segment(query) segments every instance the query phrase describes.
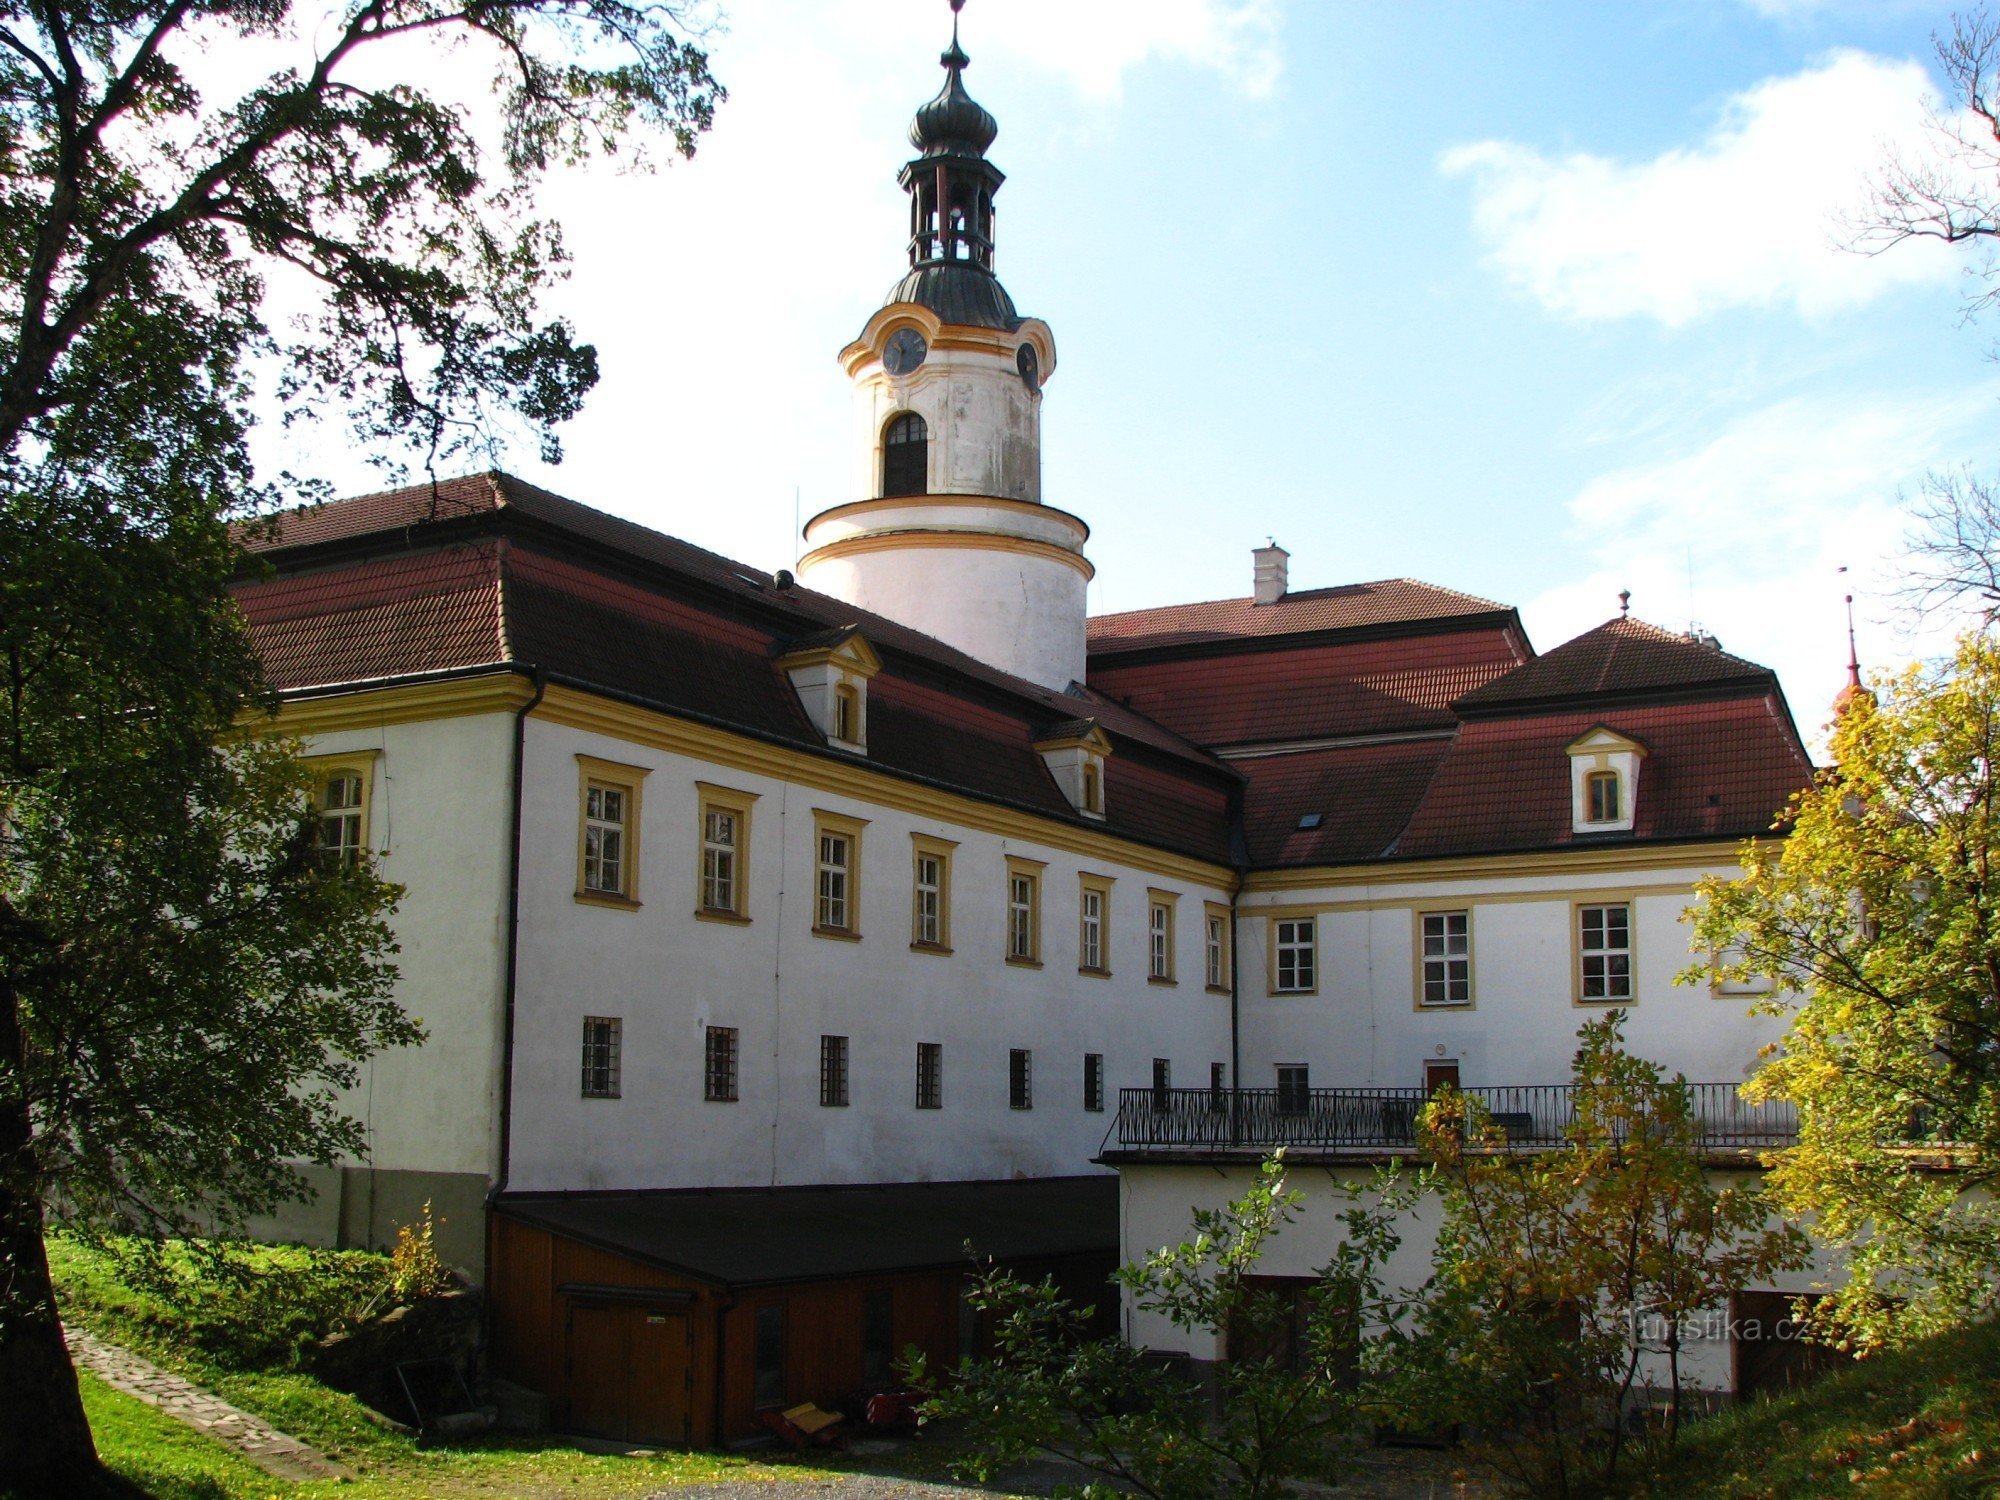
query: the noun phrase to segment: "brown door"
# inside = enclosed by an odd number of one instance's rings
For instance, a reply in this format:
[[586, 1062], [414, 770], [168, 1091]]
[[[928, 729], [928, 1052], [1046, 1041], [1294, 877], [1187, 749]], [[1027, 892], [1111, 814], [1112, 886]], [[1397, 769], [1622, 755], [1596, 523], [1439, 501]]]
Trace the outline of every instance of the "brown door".
[[1455, 1090], [1460, 1087], [1459, 1066], [1457, 1060], [1425, 1060], [1423, 1065], [1424, 1073], [1424, 1087], [1427, 1094], [1436, 1094], [1442, 1087], [1449, 1086]]
[[689, 1441], [690, 1378], [689, 1319], [684, 1313], [640, 1307], [630, 1309], [630, 1368], [629, 1429], [624, 1435], [633, 1440], [652, 1443], [684, 1444]]
[[570, 1402], [569, 1427], [576, 1432], [623, 1440], [627, 1435], [629, 1402], [628, 1339], [625, 1323], [628, 1309], [616, 1306], [571, 1304], [568, 1331], [568, 1365]]
[[1732, 1300], [1733, 1340], [1736, 1393], [1740, 1399], [1799, 1387], [1849, 1363], [1850, 1357], [1831, 1347], [1803, 1340], [1793, 1314], [1794, 1295], [1774, 1292], [1738, 1292]]

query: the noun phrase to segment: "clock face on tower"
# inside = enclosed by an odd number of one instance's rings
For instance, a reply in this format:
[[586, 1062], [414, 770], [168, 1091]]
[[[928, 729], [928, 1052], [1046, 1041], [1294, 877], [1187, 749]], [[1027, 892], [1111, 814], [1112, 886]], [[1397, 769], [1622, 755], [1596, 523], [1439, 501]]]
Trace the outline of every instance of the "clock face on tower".
[[1037, 351], [1032, 343], [1023, 343], [1017, 351], [1017, 367], [1021, 377], [1030, 392], [1038, 390], [1039, 382], [1039, 368]]
[[928, 346], [924, 337], [916, 328], [905, 327], [897, 330], [888, 341], [883, 354], [884, 367], [893, 376], [906, 375], [920, 366], [927, 356]]

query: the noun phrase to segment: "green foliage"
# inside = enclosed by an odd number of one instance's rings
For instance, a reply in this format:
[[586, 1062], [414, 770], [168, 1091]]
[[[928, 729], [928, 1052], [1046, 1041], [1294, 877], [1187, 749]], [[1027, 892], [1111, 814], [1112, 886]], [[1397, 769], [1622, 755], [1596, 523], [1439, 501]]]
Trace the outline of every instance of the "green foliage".
[[417, 1220], [411, 1224], [399, 1226], [390, 1256], [390, 1286], [397, 1300], [409, 1301], [442, 1295], [458, 1285], [458, 1279], [436, 1249], [436, 1232], [439, 1222], [433, 1218], [431, 1201], [427, 1199], [422, 1205]]
[[50, 1259], [65, 1315], [104, 1331], [115, 1342], [194, 1355], [221, 1368], [239, 1371], [298, 1369], [308, 1346], [327, 1335], [351, 1328], [393, 1294], [397, 1272], [389, 1258], [374, 1253], [228, 1242], [157, 1241], [144, 1239], [86, 1240], [61, 1234], [50, 1238]]
[[1472, 1097], [1446, 1090], [1422, 1115], [1420, 1144], [1431, 1160], [1442, 1213], [1432, 1275], [1398, 1355], [1403, 1404], [1473, 1425], [1484, 1457], [1538, 1496], [1593, 1494], [1614, 1483], [1627, 1456], [1625, 1412], [1630, 1398], [1653, 1383], [1649, 1365], [1665, 1369], [1666, 1421], [1645, 1439], [1671, 1445], [1680, 1428], [1680, 1354], [1684, 1326], [1734, 1289], [1804, 1263], [1807, 1245], [1796, 1228], [1770, 1225], [1767, 1206], [1753, 1188], [1714, 1186], [1704, 1169], [1700, 1127], [1686, 1082], [1622, 1050], [1623, 1013], [1615, 1010], [1582, 1026], [1573, 1071], [1574, 1116], [1560, 1148], [1517, 1152]]
[[2000, 883], [1996, 883], [1996, 754], [2000, 754], [2000, 643], [1976, 634], [1962, 639], [1950, 663], [1905, 671], [1882, 686], [1880, 702], [1858, 699], [1833, 728], [1832, 752], [1838, 768], [1796, 799], [1783, 845], [1746, 847], [1742, 880], [1706, 880], [1694, 921], [1698, 943], [1729, 956], [1729, 975], [1767, 977], [1783, 987], [1765, 1008], [1791, 1015], [1791, 1032], [1751, 1085], [1752, 1094], [1793, 1101], [1800, 1113], [1800, 1143], [1776, 1156], [1769, 1189], [1785, 1211], [1812, 1219], [1817, 1236], [1845, 1250], [1852, 1278], [1819, 1307], [1824, 1326], [1865, 1347], [1987, 1317], [2000, 1297], [2000, 1213], [1990, 1195], [2000, 1163]]
[[[1157, 1500], [1254, 1500], [1285, 1493], [1291, 1480], [1336, 1476], [1380, 1375], [1376, 1362], [1363, 1357], [1364, 1331], [1395, 1315], [1378, 1273], [1398, 1243], [1392, 1224], [1421, 1191], [1386, 1176], [1368, 1187], [1334, 1187], [1344, 1200], [1342, 1242], [1301, 1307], [1290, 1298], [1259, 1289], [1252, 1278], [1271, 1238], [1294, 1217], [1303, 1197], [1286, 1187], [1281, 1152], [1264, 1162], [1251, 1189], [1223, 1210], [1196, 1212], [1190, 1239], [1121, 1269], [1116, 1277], [1140, 1311], [1158, 1314], [1194, 1338], [1227, 1337], [1239, 1352], [1213, 1396], [1187, 1376], [1115, 1337], [1092, 1337], [1093, 1308], [1074, 1305], [1049, 1282], [1025, 1283], [1003, 1271], [990, 1271], [976, 1284], [972, 1301], [993, 1321], [993, 1358], [962, 1361], [927, 1408], [932, 1416], [964, 1418], [974, 1455], [964, 1467], [981, 1480], [1038, 1452], [1064, 1452], [1104, 1477], [1081, 1492], [1094, 1497], [1133, 1491]], [[908, 1373], [918, 1386], [933, 1383], [919, 1356]]]
[[1826, 1500], [1857, 1495], [1877, 1500], [1978, 1500], [2000, 1493], [2000, 1326], [1990, 1322], [1932, 1337], [1877, 1355], [1801, 1390], [1741, 1405], [1691, 1427], [1670, 1460], [1633, 1487], [1632, 1493], [1675, 1500]]

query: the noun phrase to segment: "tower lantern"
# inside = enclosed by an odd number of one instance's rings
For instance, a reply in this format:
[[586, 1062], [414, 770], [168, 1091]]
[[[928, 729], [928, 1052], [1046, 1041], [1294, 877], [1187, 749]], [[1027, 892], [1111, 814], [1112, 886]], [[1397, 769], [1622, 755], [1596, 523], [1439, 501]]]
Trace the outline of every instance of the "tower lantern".
[[1042, 503], [1039, 422], [1044, 383], [1056, 369], [1055, 345], [1047, 323], [1020, 316], [994, 271], [994, 197], [1006, 178], [985, 156], [1000, 130], [993, 116], [968, 95], [955, 1], [951, 46], [939, 58], [947, 76], [940, 92], [917, 111], [909, 133], [918, 154], [898, 174], [910, 201], [909, 268], [840, 359], [854, 389], [856, 499], [818, 514], [807, 525], [799, 575], [806, 585], [911, 625], [995, 666], [1056, 690], [1085, 677], [1086, 524]]

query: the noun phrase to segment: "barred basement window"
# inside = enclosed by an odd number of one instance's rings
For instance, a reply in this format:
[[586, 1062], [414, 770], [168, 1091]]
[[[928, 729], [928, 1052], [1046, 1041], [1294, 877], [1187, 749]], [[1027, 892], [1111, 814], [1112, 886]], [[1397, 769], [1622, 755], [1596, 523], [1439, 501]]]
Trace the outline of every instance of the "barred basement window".
[[622, 1023], [620, 1018], [586, 1016], [583, 1021], [582, 1040], [581, 1094], [584, 1098], [616, 1098], [620, 1096], [620, 1058]]
[[732, 1027], [708, 1026], [705, 1035], [704, 1099], [711, 1102], [735, 1102], [738, 1098], [738, 1030]]
[[1083, 1108], [1089, 1112], [1102, 1112], [1104, 1108], [1104, 1064], [1102, 1054], [1086, 1053], [1083, 1060]]
[[915, 1106], [920, 1109], [940, 1109], [942, 1105], [942, 1045], [937, 1043], [918, 1043], [917, 1048], [916, 1089]]
[[1032, 1059], [1030, 1049], [1010, 1049], [1009, 1076], [1009, 1100], [1011, 1109], [1024, 1110], [1032, 1109]]
[[822, 1035], [820, 1042], [820, 1104], [824, 1107], [843, 1107], [849, 1105], [849, 1037], [842, 1035]]

